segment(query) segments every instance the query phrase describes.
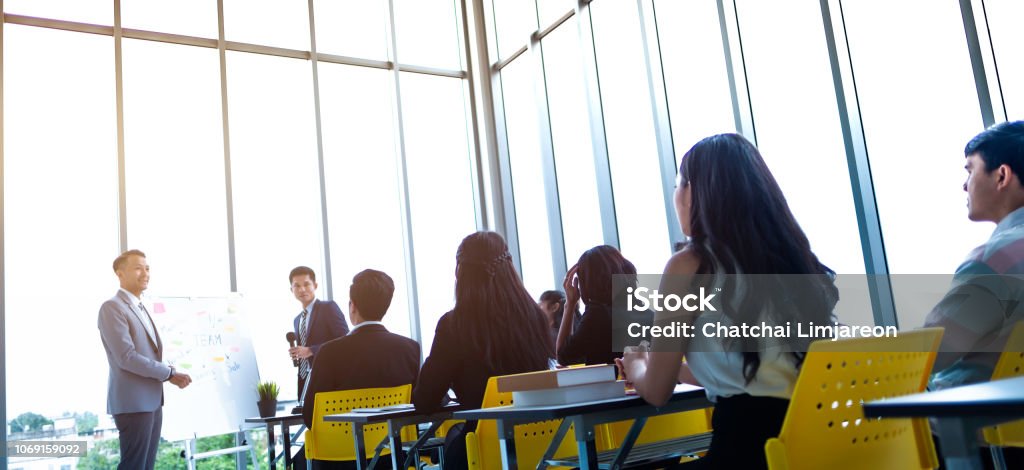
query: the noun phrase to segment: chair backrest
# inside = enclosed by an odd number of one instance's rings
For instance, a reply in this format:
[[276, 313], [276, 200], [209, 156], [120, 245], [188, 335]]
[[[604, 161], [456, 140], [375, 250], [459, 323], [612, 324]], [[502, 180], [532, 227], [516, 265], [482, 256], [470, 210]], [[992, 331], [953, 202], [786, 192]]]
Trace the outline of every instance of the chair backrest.
[[[704, 433], [712, 431], [710, 423], [712, 408], [701, 409], [651, 417], [646, 422], [634, 445], [638, 445], [667, 440]], [[608, 424], [600, 433], [604, 436], [598, 442], [598, 451], [618, 449], [635, 420], [625, 420]]]
[[797, 469], [848, 468], [854, 461], [857, 468], [869, 468], [873, 470], [935, 468], [938, 462], [926, 419], [864, 418], [862, 403], [878, 399], [923, 392], [929, 378], [943, 330], [939, 328], [928, 328], [900, 333], [897, 337], [859, 338], [835, 341], [825, 340], [813, 342], [803, 363], [779, 437], [770, 439], [765, 446], [769, 469]]
[[[308, 459], [338, 461], [355, 461], [354, 439], [351, 423], [328, 423], [323, 421], [324, 416], [345, 413], [354, 408], [373, 408], [410, 403], [412, 384], [386, 388], [371, 388], [317, 393], [315, 397], [312, 427], [306, 432], [306, 455]], [[376, 447], [388, 434], [387, 423], [363, 426], [365, 447], [368, 458], [372, 456]], [[414, 426], [406, 426], [402, 431], [403, 441], [416, 440], [416, 431]], [[386, 448], [382, 454], [390, 454]]]
[[[993, 380], [1013, 377], [1024, 375], [1024, 320], [1017, 323], [1011, 333], [996, 365], [992, 376]], [[984, 429], [985, 440], [992, 446], [1007, 446], [1020, 447], [1024, 446], [1024, 420], [1021, 420], [989, 428]]]
[[[550, 420], [536, 423], [521, 424], [514, 426], [516, 455], [519, 469], [523, 470], [535, 468], [549, 445], [562, 420]], [[498, 470], [502, 468], [501, 457], [496, 424], [495, 420], [479, 420], [475, 432], [467, 434], [467, 454], [470, 470]], [[481, 408], [486, 408], [513, 405], [512, 392], [497, 392], [497, 377], [491, 377], [488, 381]], [[574, 430], [571, 426], [553, 457], [564, 457], [576, 454]]]

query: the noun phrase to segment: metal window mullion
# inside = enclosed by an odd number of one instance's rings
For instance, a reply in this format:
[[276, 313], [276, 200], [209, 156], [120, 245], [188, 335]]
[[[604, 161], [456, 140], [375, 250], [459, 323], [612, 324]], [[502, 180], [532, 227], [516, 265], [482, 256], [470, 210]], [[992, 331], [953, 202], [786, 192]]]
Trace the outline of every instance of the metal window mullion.
[[[977, 15], [971, 0], [959, 0], [961, 15], [976, 88], [983, 124], [986, 128], [996, 123], [997, 118], [1002, 121], [1007, 119], [1005, 108], [1001, 91], [993, 50], [983, 3], [979, 0], [975, 1], [981, 8], [981, 13]], [[982, 38], [986, 41], [986, 47], [982, 47]], [[980, 33], [983, 28], [985, 32], [984, 36]]]
[[475, 125], [477, 134], [482, 140], [478, 145], [478, 176], [488, 210], [488, 226], [504, 236], [517, 269], [522, 273], [518, 235], [518, 230], [514, 209], [507, 153], [499, 149], [507, 138], [504, 117], [503, 101], [496, 94], [500, 94], [500, 83], [491, 71], [490, 62], [491, 45], [487, 40], [489, 27], [487, 6], [484, 0], [463, 1], [462, 5], [467, 45], [467, 70], [471, 89], [475, 90], [473, 106], [477, 110], [476, 117], [478, 121]]
[[685, 240], [679, 223], [675, 223], [676, 217], [674, 202], [675, 179], [677, 170], [673, 138], [662, 59], [654, 0], [637, 0], [640, 30], [643, 42], [644, 59], [647, 66], [647, 75], [653, 115], [653, 121], [660, 166], [666, 219], [669, 230], [669, 250], [673, 249], [675, 243]]
[[576, 8], [576, 14], [583, 66], [584, 86], [586, 92], [596, 178], [595, 183], [597, 189], [604, 243], [616, 247], [620, 246], [614, 202], [613, 184], [610, 172], [610, 166], [603, 112], [599, 75], [590, 9], [590, 0], [578, 0]]
[[114, 51], [115, 81], [116, 131], [117, 162], [118, 180], [118, 191], [119, 253], [127, 250], [126, 167], [124, 136], [124, 114], [123, 91], [122, 60], [122, 42], [120, 10], [120, 0], [114, 0], [114, 24], [113, 31]]
[[482, 116], [478, 111], [477, 98], [481, 98], [481, 103], [489, 103], [482, 95], [490, 96], [487, 79], [477, 80], [473, 73], [468, 73], [475, 62], [473, 58], [476, 42], [472, 41], [476, 36], [471, 37], [469, 20], [466, 0], [454, 0], [457, 30], [462, 33], [458, 35], [467, 74], [463, 83], [464, 97], [464, 112], [468, 119], [469, 154], [470, 179], [476, 228], [481, 231], [491, 228], [495, 222], [493, 218], [494, 206], [491, 194], [491, 186], [482, 169], [488, 167], [483, 156], [483, 148], [490, 145], [487, 138], [494, 135], [486, 124], [492, 121], [486, 113]]
[[878, 211], [855, 81], [853, 71], [841, 0], [819, 0], [840, 121], [860, 236], [875, 325], [898, 326]]
[[[4, 25], [5, 21], [3, 10], [4, 2], [0, 0], [0, 292], [7, 292], [5, 277], [5, 245], [6, 241], [5, 232], [5, 179], [4, 170], [5, 166], [4, 129], [4, 60], [3, 47], [5, 31]], [[6, 303], [7, 295], [0, 299], [0, 423], [6, 424], [0, 428], [0, 442], [7, 443], [6, 418], [7, 403], [6, 398], [6, 336], [7, 332], [6, 321]], [[0, 458], [0, 470], [7, 470], [7, 458]]]
[[218, 37], [217, 44], [219, 63], [222, 116], [222, 135], [224, 166], [226, 215], [227, 224], [228, 257], [230, 292], [238, 292], [236, 251], [235, 240], [235, 228], [233, 210], [233, 187], [230, 145], [227, 77], [226, 56], [226, 43], [224, 29], [224, 15], [223, 0], [217, 0], [218, 30]]
[[326, 298], [333, 300], [333, 282], [328, 219], [327, 189], [326, 185], [322, 130], [320, 98], [318, 66], [315, 29], [314, 6], [313, 0], [308, 0], [308, 9], [310, 41], [310, 51], [315, 124], [317, 153], [317, 167], [320, 198], [322, 233], [321, 231], [324, 268], [324, 282], [326, 286]]
[[[493, 146], [489, 146], [489, 175], [495, 211], [494, 223], [502, 225], [500, 231], [504, 235], [518, 273], [523, 276], [522, 248], [519, 237], [518, 219], [515, 209], [515, 199], [514, 184], [511, 173], [511, 164], [508, 143], [508, 133], [504, 102], [504, 90], [499, 70], [490, 64], [489, 56], [483, 56], [484, 51], [497, 55], [496, 41], [488, 43], [479, 41], [481, 54], [475, 71], [481, 82], [485, 81], [489, 84], [487, 100], [482, 100], [482, 105], [490, 107], [485, 112], [492, 118], [491, 125], [494, 132]], [[487, 26], [494, 26], [493, 20], [489, 22], [486, 18], [494, 19], [493, 0], [474, 0], [477, 16], [476, 32], [479, 40], [486, 40]], [[496, 28], [488, 30], [496, 37]], [[493, 8], [485, 11], [488, 5]]]
[[535, 33], [531, 38], [525, 58], [531, 61], [532, 70], [536, 79], [531, 81], [535, 84], [534, 89], [538, 120], [538, 131], [545, 197], [547, 211], [553, 271], [552, 285], [561, 285], [568, 268], [560, 205], [560, 199], [557, 175], [557, 165], [555, 160], [550, 113], [543, 48], [539, 35]]
[[756, 128], [754, 124], [748, 79], [736, 5], [734, 0], [717, 0], [717, 4], [725, 58], [726, 70], [730, 88], [730, 92], [737, 132], [743, 135], [757, 146]]
[[389, 50], [391, 58], [394, 87], [393, 114], [395, 119], [396, 141], [396, 156], [398, 168], [399, 197], [401, 206], [400, 215], [404, 242], [409, 312], [410, 338], [418, 342], [421, 341], [418, 298], [414, 241], [411, 220], [411, 207], [409, 197], [409, 181], [405, 145], [404, 128], [401, 99], [400, 72], [397, 49], [397, 38], [395, 26], [394, 0], [387, 0], [388, 16], [387, 29]]

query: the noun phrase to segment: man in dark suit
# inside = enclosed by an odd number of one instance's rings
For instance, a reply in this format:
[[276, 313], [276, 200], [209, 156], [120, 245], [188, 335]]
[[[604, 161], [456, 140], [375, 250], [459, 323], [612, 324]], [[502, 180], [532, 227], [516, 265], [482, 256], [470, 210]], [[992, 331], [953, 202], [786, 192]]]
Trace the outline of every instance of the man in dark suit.
[[98, 325], [110, 369], [108, 384], [107, 410], [113, 417], [118, 430], [121, 456], [119, 469], [153, 469], [162, 426], [163, 382], [168, 381], [182, 389], [191, 383], [191, 376], [176, 371], [172, 366], [162, 363], [162, 342], [150, 315], [140, 299], [142, 292], [148, 287], [149, 267], [144, 253], [138, 250], [129, 250], [118, 256], [112, 264], [121, 288], [114, 297], [104, 302], [99, 312]]
[[391, 387], [415, 383], [419, 371], [420, 359], [420, 346], [416, 341], [388, 331], [381, 322], [392, 300], [395, 285], [391, 278], [383, 272], [367, 269], [354, 276], [350, 291], [349, 313], [353, 328], [349, 335], [324, 344], [317, 355], [303, 407], [303, 418], [307, 427], [311, 427], [316, 393], [321, 392], [367, 388]]
[[292, 360], [299, 360], [298, 371], [297, 393], [301, 399], [306, 379], [310, 372], [317, 354], [323, 344], [329, 341], [346, 335], [350, 330], [336, 301], [321, 301], [316, 298], [317, 285], [315, 275], [312, 269], [304, 266], [298, 266], [291, 271], [289, 277], [292, 293], [302, 306], [302, 310], [295, 318], [293, 323], [298, 345], [289, 349]]

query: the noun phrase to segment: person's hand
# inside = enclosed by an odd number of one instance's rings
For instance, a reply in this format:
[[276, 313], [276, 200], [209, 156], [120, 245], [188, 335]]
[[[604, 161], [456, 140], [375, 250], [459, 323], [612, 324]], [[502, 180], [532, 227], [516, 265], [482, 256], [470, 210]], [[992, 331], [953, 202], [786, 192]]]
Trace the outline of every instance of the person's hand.
[[576, 276], [579, 267], [577, 263], [569, 269], [563, 281], [563, 289], [566, 295], [565, 309], [568, 311], [575, 311], [576, 305], [580, 299], [579, 280]]
[[625, 367], [621, 358], [615, 358], [614, 360], [618, 373], [618, 380], [625, 380], [627, 388], [633, 385], [625, 371]]
[[175, 372], [168, 381], [177, 386], [181, 389], [183, 389], [188, 386], [191, 382], [191, 377], [187, 374]]
[[648, 359], [648, 351], [646, 347], [628, 346], [624, 348], [622, 359], [616, 357], [615, 362], [623, 379], [626, 380], [627, 385], [632, 386], [632, 378], [635, 378], [641, 370], [645, 369]]
[[297, 346], [295, 347], [289, 348], [289, 353], [292, 359], [302, 359], [311, 357], [313, 354], [311, 348], [304, 346]]

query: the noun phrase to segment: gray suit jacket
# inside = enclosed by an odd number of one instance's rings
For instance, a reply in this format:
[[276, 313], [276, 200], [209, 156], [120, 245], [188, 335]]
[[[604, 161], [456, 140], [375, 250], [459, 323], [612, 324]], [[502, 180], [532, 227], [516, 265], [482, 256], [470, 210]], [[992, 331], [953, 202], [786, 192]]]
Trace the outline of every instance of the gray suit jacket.
[[[132, 304], [128, 296], [120, 289], [117, 294], [102, 305], [99, 312], [98, 325], [110, 368], [108, 386], [107, 413], [114, 414], [157, 411], [163, 404], [163, 382], [170, 374], [170, 367], [162, 362], [162, 344], [154, 325], [155, 337], [150, 337], [136, 313], [138, 306]], [[146, 312], [138, 311], [145, 318]]]

